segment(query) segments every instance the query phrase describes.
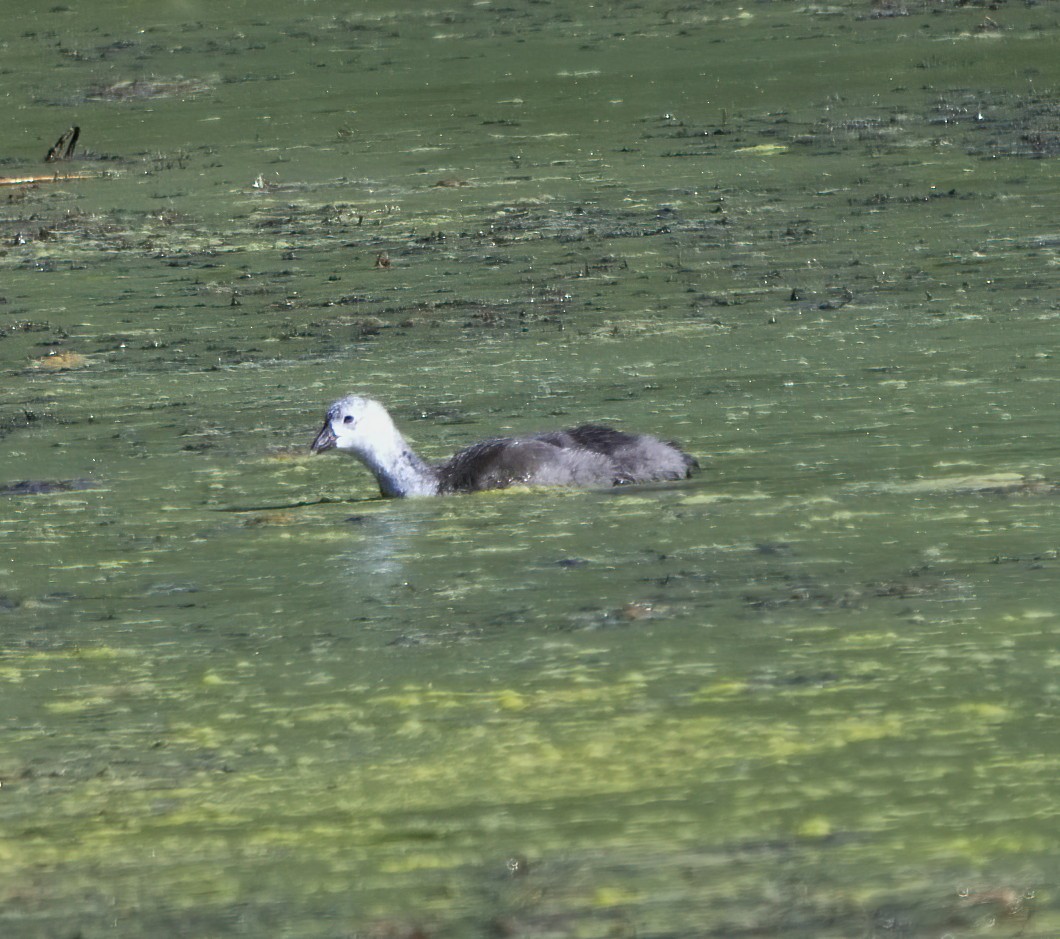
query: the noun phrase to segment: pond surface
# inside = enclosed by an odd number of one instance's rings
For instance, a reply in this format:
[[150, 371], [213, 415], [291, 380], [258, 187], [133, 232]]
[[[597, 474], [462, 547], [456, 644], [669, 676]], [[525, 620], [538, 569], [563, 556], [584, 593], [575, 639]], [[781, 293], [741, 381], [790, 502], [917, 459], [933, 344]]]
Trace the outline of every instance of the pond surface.
[[[1056, 3], [795, 3], [411, 5], [262, 2], [113, 4], [104, 12], [65, 5], [5, 17], [2, 177], [45, 176], [36, 184], [4, 184], [0, 236], [0, 932], [6, 937], [262, 936], [325, 937], [1055, 936], [1059, 933], [1060, 523], [1056, 434], [1059, 228]], [[441, 458], [474, 439], [594, 420], [679, 440], [704, 467], [687, 483], [598, 491], [515, 491], [431, 500], [384, 502], [358, 463], [307, 454], [328, 402], [354, 389], [381, 397], [425, 457]], [[58, 136], [76, 124], [81, 132], [71, 160], [41, 163]]]

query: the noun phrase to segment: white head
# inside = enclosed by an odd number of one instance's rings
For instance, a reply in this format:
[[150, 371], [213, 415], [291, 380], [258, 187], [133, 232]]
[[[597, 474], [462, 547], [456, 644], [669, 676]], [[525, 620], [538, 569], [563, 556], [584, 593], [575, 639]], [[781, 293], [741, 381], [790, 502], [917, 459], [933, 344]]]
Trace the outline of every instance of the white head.
[[319, 453], [333, 448], [348, 452], [360, 459], [376, 477], [383, 495], [389, 497], [437, 494], [438, 482], [435, 472], [412, 452], [384, 407], [378, 401], [355, 395], [350, 395], [335, 402], [328, 410], [325, 424], [311, 445], [312, 452]]
[[403, 442], [384, 406], [375, 400], [351, 394], [337, 401], [329, 408], [324, 426], [310, 447], [315, 454], [334, 448], [354, 453], [363, 459], [378, 455], [384, 457], [390, 452], [401, 447]]

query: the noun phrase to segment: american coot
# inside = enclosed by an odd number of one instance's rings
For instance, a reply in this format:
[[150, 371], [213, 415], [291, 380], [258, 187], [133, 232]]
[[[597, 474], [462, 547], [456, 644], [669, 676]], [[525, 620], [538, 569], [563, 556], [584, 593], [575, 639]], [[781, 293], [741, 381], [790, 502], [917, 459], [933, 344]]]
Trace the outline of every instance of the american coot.
[[629, 434], [590, 423], [569, 429], [524, 436], [492, 438], [463, 449], [441, 464], [427, 464], [412, 451], [382, 404], [366, 397], [350, 395], [334, 403], [328, 410], [325, 424], [310, 447], [315, 454], [334, 448], [352, 453], [374, 474], [385, 497], [423, 496], [504, 488], [514, 485], [603, 486], [686, 478], [699, 465], [694, 458], [672, 445], [650, 436]]

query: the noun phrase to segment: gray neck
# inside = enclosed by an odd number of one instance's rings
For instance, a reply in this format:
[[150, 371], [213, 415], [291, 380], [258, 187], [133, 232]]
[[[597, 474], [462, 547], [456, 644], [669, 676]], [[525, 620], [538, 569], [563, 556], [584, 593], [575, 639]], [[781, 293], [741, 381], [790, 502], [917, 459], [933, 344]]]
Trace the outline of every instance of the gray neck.
[[382, 495], [386, 497], [399, 497], [436, 495], [438, 490], [438, 481], [435, 471], [416, 455], [399, 434], [394, 447], [385, 451], [377, 450], [357, 454], [377, 479]]

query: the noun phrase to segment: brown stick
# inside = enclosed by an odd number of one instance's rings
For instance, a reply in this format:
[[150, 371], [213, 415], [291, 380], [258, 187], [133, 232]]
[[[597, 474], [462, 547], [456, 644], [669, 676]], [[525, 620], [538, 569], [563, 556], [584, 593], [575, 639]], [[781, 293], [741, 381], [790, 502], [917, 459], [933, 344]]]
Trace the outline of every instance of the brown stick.
[[49, 150], [45, 158], [45, 162], [54, 162], [68, 160], [73, 157], [80, 132], [80, 127], [75, 125], [63, 133], [57, 141]]
[[0, 186], [60, 182], [68, 180], [75, 180], [97, 178], [94, 174], [68, 174], [62, 175], [55, 173], [56, 174], [12, 177], [0, 177]]

